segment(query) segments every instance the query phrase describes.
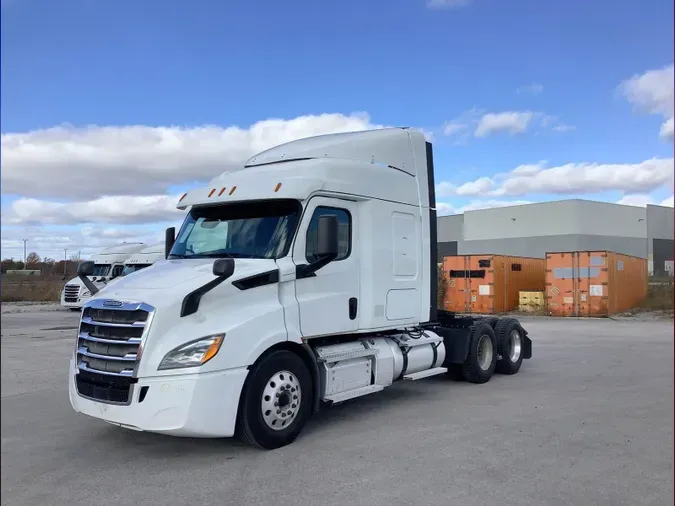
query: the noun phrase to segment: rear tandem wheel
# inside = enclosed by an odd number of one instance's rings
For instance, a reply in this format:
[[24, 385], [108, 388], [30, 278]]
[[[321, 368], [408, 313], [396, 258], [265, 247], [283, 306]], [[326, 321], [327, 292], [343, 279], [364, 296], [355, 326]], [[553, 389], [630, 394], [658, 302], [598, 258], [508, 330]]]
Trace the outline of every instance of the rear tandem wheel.
[[498, 353], [501, 358], [497, 361], [496, 372], [501, 374], [510, 375], [516, 374], [520, 369], [523, 360], [524, 332], [518, 320], [514, 318], [505, 318], [499, 320], [495, 326], [495, 332], [498, 343]]
[[469, 338], [469, 345], [467, 357], [461, 368], [461, 374], [463, 379], [468, 382], [479, 384], [488, 382], [494, 373], [497, 361], [497, 341], [495, 333], [489, 323], [477, 322], [472, 328]]

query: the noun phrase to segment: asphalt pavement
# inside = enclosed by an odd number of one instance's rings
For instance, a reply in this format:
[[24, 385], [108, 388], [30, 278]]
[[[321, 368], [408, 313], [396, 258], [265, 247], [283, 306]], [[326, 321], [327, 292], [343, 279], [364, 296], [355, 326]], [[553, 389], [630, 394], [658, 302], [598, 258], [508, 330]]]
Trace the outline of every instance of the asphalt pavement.
[[522, 319], [534, 342], [533, 356], [514, 377], [496, 375], [484, 386], [453, 382], [441, 377], [396, 384], [385, 391], [320, 412], [293, 445], [267, 453], [230, 440], [179, 439], [124, 430], [73, 412], [67, 394], [68, 359], [73, 350], [78, 313], [53, 312], [2, 314], [2, 505], [10, 505], [283, 505], [526, 505], [664, 505], [673, 504], [673, 321]]

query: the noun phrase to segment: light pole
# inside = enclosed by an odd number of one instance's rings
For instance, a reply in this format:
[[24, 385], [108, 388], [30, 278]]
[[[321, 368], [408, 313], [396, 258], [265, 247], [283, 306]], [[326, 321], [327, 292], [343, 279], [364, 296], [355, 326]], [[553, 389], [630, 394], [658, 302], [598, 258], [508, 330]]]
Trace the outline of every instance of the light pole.
[[65, 247], [64, 250], [64, 278], [66, 277], [67, 259], [67, 251], [68, 251]]
[[27, 251], [27, 239], [23, 239], [24, 247], [24, 253], [23, 270], [26, 270]]

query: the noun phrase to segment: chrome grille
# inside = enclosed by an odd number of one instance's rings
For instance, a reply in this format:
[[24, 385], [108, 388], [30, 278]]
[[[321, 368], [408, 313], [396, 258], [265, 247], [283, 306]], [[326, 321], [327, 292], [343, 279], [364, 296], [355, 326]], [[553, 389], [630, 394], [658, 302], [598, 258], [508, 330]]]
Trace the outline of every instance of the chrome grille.
[[80, 285], [67, 284], [64, 289], [64, 298], [65, 302], [77, 302], [80, 290]]
[[102, 299], [98, 299], [84, 304], [78, 335], [76, 356], [78, 371], [77, 379], [78, 391], [81, 395], [105, 402], [118, 403], [128, 403], [131, 398], [131, 392], [142, 350], [142, 345], [150, 324], [154, 308], [144, 303], [124, 303]]

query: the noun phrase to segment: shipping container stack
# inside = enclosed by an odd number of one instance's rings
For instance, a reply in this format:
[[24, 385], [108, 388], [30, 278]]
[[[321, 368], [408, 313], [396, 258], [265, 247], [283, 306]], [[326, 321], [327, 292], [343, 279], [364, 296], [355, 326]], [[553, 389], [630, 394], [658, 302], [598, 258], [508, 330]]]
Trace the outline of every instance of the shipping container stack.
[[499, 255], [464, 255], [462, 256], [448, 256], [444, 258], [443, 269], [448, 279], [444, 305], [446, 310], [458, 313], [487, 314], [495, 314], [517, 310], [520, 302], [520, 292], [545, 292], [545, 260], [538, 258], [518, 257]]
[[608, 316], [638, 307], [647, 295], [648, 284], [646, 259], [605, 251], [576, 251], [572, 252], [552, 252], [546, 254], [546, 303], [548, 313], [552, 316]]

